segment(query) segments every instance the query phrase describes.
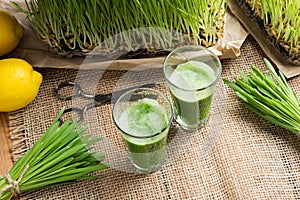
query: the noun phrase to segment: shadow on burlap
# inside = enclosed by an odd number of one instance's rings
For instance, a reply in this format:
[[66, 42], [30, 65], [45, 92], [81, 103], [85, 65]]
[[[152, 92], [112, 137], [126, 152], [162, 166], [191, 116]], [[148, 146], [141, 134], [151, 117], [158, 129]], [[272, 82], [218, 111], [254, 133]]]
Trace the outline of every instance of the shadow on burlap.
[[[166, 162], [164, 166], [156, 172], [149, 175], [142, 175], [134, 172], [127, 158], [125, 146], [118, 130], [114, 125], [111, 114], [112, 104], [103, 105], [90, 110], [85, 117], [84, 125], [89, 127], [87, 132], [95, 137], [104, 135], [105, 139], [94, 146], [94, 150], [106, 152], [106, 162], [111, 168], [93, 173], [100, 177], [95, 180], [79, 180], [69, 185], [48, 188], [23, 194], [20, 199], [251, 199], [255, 198], [264, 199], [295, 199], [300, 197], [300, 148], [299, 141], [295, 135], [264, 120], [246, 109], [242, 102], [238, 100], [231, 89], [220, 80], [213, 101], [209, 122], [205, 127], [194, 133], [183, 132], [175, 122], [171, 127]], [[76, 70], [58, 69], [36, 69], [43, 74], [44, 79], [37, 97], [30, 105], [23, 109], [9, 114], [11, 134], [14, 139], [13, 154], [15, 161], [35, 143], [50, 124], [63, 106], [68, 107], [85, 105], [86, 101], [77, 100], [66, 102], [55, 97], [53, 89], [59, 82], [74, 80], [79, 80], [83, 88], [89, 92], [96, 93], [106, 93], [142, 83], [155, 81], [159, 84], [154, 88], [170, 96], [163, 78], [162, 69], [151, 69], [140, 71], [103, 71], [87, 70], [80, 73]], [[264, 55], [258, 45], [250, 35], [242, 47], [242, 55], [236, 59], [222, 60], [223, 67], [222, 78], [232, 79], [237, 76], [238, 69], [247, 72], [250, 68], [250, 64], [254, 64], [263, 71], [267, 71], [262, 59]], [[299, 77], [288, 81], [292, 88], [300, 95]]]

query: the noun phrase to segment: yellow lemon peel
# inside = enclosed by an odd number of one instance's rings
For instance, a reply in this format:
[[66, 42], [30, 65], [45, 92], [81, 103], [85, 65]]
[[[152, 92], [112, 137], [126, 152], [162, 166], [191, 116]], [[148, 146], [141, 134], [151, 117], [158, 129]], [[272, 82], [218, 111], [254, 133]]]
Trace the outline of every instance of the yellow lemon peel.
[[38, 93], [39, 88], [42, 82], [42, 75], [38, 72], [33, 70], [32, 66], [24, 60], [16, 58], [11, 58], [5, 59], [0, 60], [0, 77], [1, 75], [0, 84], [0, 112], [8, 112], [20, 109], [26, 106], [34, 100]]
[[0, 11], [0, 44], [1, 42], [0, 49], [0, 56], [6, 55], [7, 54], [14, 50], [18, 45], [23, 35], [24, 30], [23, 27], [17, 20], [14, 16], [5, 11], [1, 10]]

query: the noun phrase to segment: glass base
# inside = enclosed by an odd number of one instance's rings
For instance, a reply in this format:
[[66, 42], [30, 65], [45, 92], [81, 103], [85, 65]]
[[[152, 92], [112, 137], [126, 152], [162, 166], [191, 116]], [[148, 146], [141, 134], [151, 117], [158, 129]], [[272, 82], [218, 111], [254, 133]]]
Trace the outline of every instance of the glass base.
[[148, 168], [142, 168], [137, 165], [136, 164], [132, 162], [133, 165], [138, 173], [145, 174], [149, 174], [154, 172], [161, 168], [162, 164], [157, 164], [159, 165], [152, 166]]
[[181, 119], [179, 116], [175, 116], [175, 119], [176, 121], [181, 127], [182, 128], [187, 131], [195, 131], [204, 126], [208, 121], [209, 117], [207, 117], [203, 119], [198, 123], [194, 124], [188, 124], [186, 123], [182, 120]]
[[157, 171], [163, 164], [165, 160], [165, 148], [152, 152], [146, 153], [134, 153], [130, 152], [129, 154], [129, 158], [133, 165], [137, 171], [138, 172], [144, 174], [148, 174]]

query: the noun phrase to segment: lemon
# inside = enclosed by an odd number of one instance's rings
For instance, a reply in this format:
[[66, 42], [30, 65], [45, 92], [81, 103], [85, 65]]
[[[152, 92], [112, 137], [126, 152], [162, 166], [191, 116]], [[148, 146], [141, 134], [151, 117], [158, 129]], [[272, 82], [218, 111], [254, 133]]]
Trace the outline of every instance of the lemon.
[[0, 11], [0, 45], [0, 56], [7, 54], [13, 50], [17, 47], [23, 35], [23, 31], [24, 31], [22, 26], [17, 20], [14, 16], [5, 11], [1, 10]]
[[39, 88], [42, 81], [42, 75], [38, 72], [33, 70], [32, 66], [29, 63], [22, 59], [14, 58], [4, 59], [0, 60], [0, 112], [8, 112], [12, 111], [17, 110], [26, 106], [33, 101], [38, 93]]

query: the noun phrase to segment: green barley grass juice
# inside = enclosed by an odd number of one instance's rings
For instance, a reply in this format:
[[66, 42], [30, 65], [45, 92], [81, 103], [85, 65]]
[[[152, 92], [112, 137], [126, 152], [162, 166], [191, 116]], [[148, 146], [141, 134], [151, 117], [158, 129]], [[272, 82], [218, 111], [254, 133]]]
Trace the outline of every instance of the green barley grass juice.
[[166, 151], [166, 147], [167, 137], [169, 129], [169, 118], [167, 113], [164, 107], [159, 104], [156, 100], [147, 98], [143, 98], [133, 103], [122, 112], [119, 118], [119, 127], [121, 127], [123, 133], [122, 135], [126, 142], [129, 153], [130, 158], [134, 166], [141, 172], [148, 173], [154, 171], [161, 166], [164, 161]]
[[190, 130], [196, 129], [200, 126], [202, 126], [207, 122], [210, 110], [212, 100], [213, 88], [208, 87], [216, 80], [216, 76], [214, 70], [208, 65], [202, 62], [198, 61], [189, 61], [184, 63], [174, 66], [174, 71], [170, 74], [169, 81], [176, 87], [169, 87], [172, 97], [175, 109], [175, 119], [181, 124], [183, 128]]

